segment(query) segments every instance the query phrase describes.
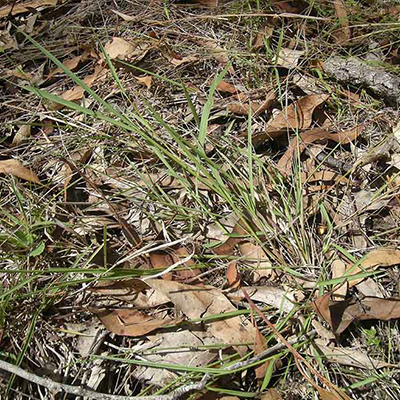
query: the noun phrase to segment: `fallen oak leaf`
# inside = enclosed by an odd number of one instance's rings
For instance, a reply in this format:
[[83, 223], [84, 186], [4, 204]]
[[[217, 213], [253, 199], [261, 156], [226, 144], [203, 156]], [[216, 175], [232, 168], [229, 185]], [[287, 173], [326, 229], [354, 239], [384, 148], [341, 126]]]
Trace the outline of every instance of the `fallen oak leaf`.
[[348, 266], [346, 269], [346, 275], [352, 274], [346, 279], [348, 279], [349, 284], [349, 288], [361, 282], [364, 278], [356, 278], [352, 279], [351, 275], [355, 275], [364, 272], [374, 270], [380, 267], [389, 267], [400, 264], [400, 250], [392, 248], [386, 248], [385, 247], [381, 248], [375, 249], [368, 253], [362, 261]]
[[172, 320], [168, 318], [162, 319], [158, 319], [140, 312], [131, 308], [109, 309], [100, 309], [92, 307], [88, 309], [98, 317], [103, 324], [109, 331], [121, 336], [135, 337], [144, 335], [162, 327], [173, 324], [177, 324], [183, 320], [181, 319]]
[[13, 159], [8, 159], [4, 160], [0, 160], [0, 174], [4, 174], [11, 175], [37, 184], [42, 185], [42, 183], [39, 179], [37, 175], [31, 170], [23, 166], [19, 160]]
[[291, 174], [293, 160], [293, 156], [297, 151], [301, 154], [306, 149], [308, 145], [317, 141], [323, 142], [332, 141], [342, 144], [342, 145], [347, 144], [356, 139], [362, 131], [365, 125], [357, 126], [351, 128], [341, 132], [333, 133], [320, 128], [311, 129], [302, 133], [291, 140], [289, 145], [283, 156], [281, 158], [278, 163], [278, 168], [282, 174], [287, 175]]
[[228, 282], [228, 286], [231, 288], [235, 288], [239, 286], [241, 278], [239, 273], [238, 273], [236, 265], [236, 261], [233, 261], [228, 264], [228, 267], [226, 273], [226, 277]]
[[313, 306], [321, 318], [327, 322], [331, 328], [332, 332], [338, 335], [344, 331], [353, 321], [377, 319], [387, 321], [387, 320], [400, 318], [400, 299], [390, 298], [366, 297], [362, 299], [349, 298], [343, 301], [332, 301], [330, 292], [313, 301]]
[[285, 133], [287, 129], [300, 130], [308, 128], [311, 124], [312, 120], [312, 115], [316, 107], [326, 101], [329, 97], [329, 95], [323, 94], [313, 94], [306, 96], [288, 106], [277, 114], [269, 123], [267, 127], [267, 131], [272, 139], [281, 135], [280, 131], [284, 130]]

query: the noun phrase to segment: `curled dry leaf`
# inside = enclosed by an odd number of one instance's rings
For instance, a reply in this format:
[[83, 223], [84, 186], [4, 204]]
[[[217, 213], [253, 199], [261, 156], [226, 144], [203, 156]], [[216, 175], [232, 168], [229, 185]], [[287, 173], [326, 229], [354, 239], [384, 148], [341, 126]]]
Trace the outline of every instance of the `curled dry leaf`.
[[288, 176], [292, 170], [293, 156], [297, 151], [302, 152], [306, 149], [308, 145], [317, 141], [323, 142], [332, 141], [342, 144], [347, 144], [352, 141], [355, 140], [362, 131], [365, 126], [356, 126], [342, 132], [332, 133], [320, 128], [311, 129], [302, 133], [298, 136], [292, 139], [286, 151], [279, 161], [278, 163], [278, 167], [281, 173]]
[[338, 335], [344, 331], [353, 321], [360, 320], [366, 320], [377, 319], [386, 321], [392, 319], [400, 318], [400, 299], [392, 298], [386, 298], [366, 297], [362, 299], [351, 298], [346, 300], [337, 302], [331, 299], [331, 293], [327, 293], [314, 301], [313, 305], [318, 314], [329, 324], [333, 332]]
[[182, 321], [180, 319], [176, 320], [172, 320], [168, 318], [162, 319], [158, 319], [140, 312], [131, 308], [123, 309], [102, 309], [92, 307], [88, 309], [98, 317], [106, 328], [110, 331], [118, 335], [134, 337], [141, 336], [167, 325], [176, 324]]
[[306, 96], [288, 106], [274, 117], [268, 124], [267, 131], [272, 139], [273, 138], [280, 136], [289, 129], [298, 130], [306, 129], [311, 125], [312, 119], [312, 115], [316, 107], [326, 101], [329, 97], [329, 95], [323, 94], [313, 94]]
[[[187, 316], [192, 319], [202, 318], [213, 315], [221, 315], [228, 312], [235, 311], [236, 309], [225, 296], [225, 295], [212, 286], [197, 286], [187, 285], [176, 282], [153, 279], [149, 279], [145, 282], [154, 289], [161, 292], [167, 296], [177, 309], [181, 311]], [[228, 344], [247, 343], [250, 337], [254, 337], [255, 333], [255, 329], [249, 322], [238, 317], [221, 320], [217, 320], [207, 324], [207, 331], [217, 338]], [[239, 354], [244, 355], [247, 351], [245, 347], [236, 345], [235, 348]]]
[[30, 137], [31, 133], [31, 128], [33, 127], [29, 124], [25, 124], [27, 125], [22, 125], [17, 132], [14, 137], [11, 145], [12, 147], [17, 146], [25, 140]]
[[15, 159], [7, 159], [5, 160], [0, 160], [0, 174], [5, 174], [12, 175], [19, 178], [38, 184], [42, 184], [41, 182], [35, 173], [21, 164], [21, 162]]
[[[365, 258], [359, 263], [353, 265], [349, 265], [346, 269], [346, 274], [351, 276], [359, 273], [368, 271], [372, 271], [380, 267], [388, 267], [400, 264], [400, 250], [392, 248], [386, 248], [384, 247], [373, 250], [365, 256]], [[348, 277], [349, 287], [351, 287], [362, 281], [365, 278], [354, 278]]]
[[147, 89], [150, 89], [152, 84], [152, 76], [148, 75], [147, 76], [141, 77], [135, 77], [136, 80], [142, 85], [147, 87]]

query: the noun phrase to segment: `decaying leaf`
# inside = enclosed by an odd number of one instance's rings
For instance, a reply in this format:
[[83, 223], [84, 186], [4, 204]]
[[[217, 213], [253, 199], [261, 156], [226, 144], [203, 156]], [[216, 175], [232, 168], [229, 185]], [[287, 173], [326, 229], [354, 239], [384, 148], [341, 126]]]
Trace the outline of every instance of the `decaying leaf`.
[[232, 288], [238, 287], [240, 284], [240, 275], [237, 270], [236, 262], [234, 261], [233, 261], [228, 264], [227, 272], [226, 270], [226, 276], [228, 283], [229, 287]]
[[12, 147], [17, 146], [25, 140], [30, 137], [32, 125], [30, 124], [26, 124], [21, 126], [15, 135], [12, 142]]
[[42, 184], [36, 174], [31, 170], [23, 166], [19, 160], [13, 159], [8, 159], [4, 160], [0, 160], [0, 174], [5, 174], [10, 175], [38, 184]]
[[391, 366], [392, 368], [394, 365], [389, 363], [372, 358], [369, 354], [365, 353], [360, 350], [352, 349], [348, 349], [340, 347], [330, 347], [320, 343], [318, 340], [315, 340], [316, 350], [322, 355], [324, 360], [331, 363], [337, 363], [358, 368], [369, 369], [377, 369]]
[[238, 91], [236, 87], [229, 83], [223, 80], [217, 85], [217, 89], [219, 92], [232, 94], [233, 95], [238, 93]]
[[329, 95], [323, 94], [310, 94], [291, 104], [276, 115], [268, 124], [267, 130], [271, 138], [282, 135], [281, 131], [286, 131], [287, 129], [300, 130], [308, 128], [311, 124], [312, 120], [312, 115], [316, 107], [326, 101], [329, 97]]
[[278, 163], [278, 167], [281, 173], [288, 176], [291, 173], [293, 160], [293, 155], [298, 151], [300, 154], [308, 145], [317, 141], [322, 142], [333, 141], [344, 145], [356, 139], [365, 126], [357, 126], [341, 132], [332, 133], [320, 128], [311, 129], [304, 132], [292, 139], [286, 151], [279, 161]]
[[[354, 275], [362, 272], [371, 271], [376, 269], [380, 267], [388, 267], [400, 264], [400, 251], [394, 248], [384, 247], [382, 248], [375, 249], [368, 253], [362, 261], [353, 265], [349, 265], [346, 270], [346, 275]], [[365, 278], [354, 278], [348, 277], [349, 287], [351, 287], [362, 281]]]
[[394, 298], [387, 298], [365, 297], [361, 299], [353, 298], [347, 299], [343, 301], [332, 301], [330, 292], [314, 300], [313, 305], [318, 314], [329, 324], [333, 332], [338, 335], [344, 331], [353, 321], [360, 320], [367, 320], [376, 319], [386, 321], [392, 319], [400, 318], [400, 299]]
[[180, 319], [176, 320], [172, 320], [168, 318], [158, 319], [140, 312], [134, 309], [130, 308], [106, 309], [100, 309], [92, 307], [89, 310], [98, 317], [106, 328], [110, 331], [118, 335], [134, 337], [141, 336], [167, 325], [176, 324], [182, 321]]
[[282, 48], [280, 51], [278, 56], [275, 62], [278, 65], [288, 69], [296, 68], [299, 60], [306, 52], [302, 50], [296, 50], [288, 48]]
[[[149, 279], [145, 282], [153, 288], [165, 294], [175, 306], [179, 310], [192, 319], [227, 313], [236, 309], [225, 296], [225, 295], [212, 286], [195, 286], [187, 285], [176, 282], [153, 279]], [[250, 337], [254, 337], [255, 333], [254, 327], [248, 322], [238, 317], [221, 320], [217, 320], [207, 324], [207, 330], [213, 335], [227, 344], [247, 343]], [[233, 346], [243, 356], [247, 351], [244, 346]]]

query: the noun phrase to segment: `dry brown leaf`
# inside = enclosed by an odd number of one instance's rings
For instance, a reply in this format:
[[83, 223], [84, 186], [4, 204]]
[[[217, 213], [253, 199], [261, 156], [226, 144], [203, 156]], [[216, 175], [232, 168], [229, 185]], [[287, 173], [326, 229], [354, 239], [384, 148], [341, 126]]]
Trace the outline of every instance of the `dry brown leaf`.
[[22, 4], [16, 4], [13, 2], [9, 5], [0, 8], [0, 18], [7, 17], [5, 16], [11, 15], [13, 16], [22, 13], [29, 12], [33, 9], [36, 9], [42, 7], [49, 7], [57, 5], [57, 0], [35, 0], [37, 1], [26, 2]]
[[321, 398], [321, 400], [350, 400], [350, 398], [342, 392], [342, 396], [340, 393], [336, 393], [328, 391], [320, 387], [317, 387], [317, 389]]
[[239, 286], [240, 284], [240, 275], [237, 270], [236, 263], [237, 265], [236, 261], [233, 261], [228, 264], [228, 267], [226, 273], [227, 280], [228, 282], [228, 286], [231, 288], [235, 288]]
[[17, 146], [25, 140], [30, 137], [32, 125], [28, 124], [24, 125], [22, 125], [17, 132], [14, 137], [11, 146], [13, 147]]
[[337, 17], [338, 17], [341, 28], [336, 31], [334, 35], [339, 43], [343, 44], [347, 42], [351, 39], [351, 32], [350, 30], [346, 7], [344, 0], [334, 0], [334, 4]]
[[369, 369], [378, 369], [387, 367], [391, 366], [392, 368], [394, 365], [386, 362], [374, 359], [370, 355], [359, 350], [342, 348], [343, 347], [330, 347], [325, 345], [321, 343], [317, 340], [315, 340], [317, 350], [324, 356], [324, 360], [331, 363], [337, 363], [358, 368]]
[[312, 120], [312, 115], [316, 107], [326, 101], [329, 97], [329, 95], [323, 94], [312, 94], [302, 98], [299, 100], [291, 104], [275, 116], [269, 123], [267, 129], [268, 132], [272, 138], [282, 135], [282, 133], [278, 133], [282, 130], [286, 132], [287, 129], [300, 130], [308, 128], [311, 124]]
[[149, 76], [139, 77], [135, 77], [136, 80], [141, 84], [147, 87], [147, 89], [150, 89], [152, 84], [152, 76], [148, 75]]
[[191, 56], [187, 56], [180, 58], [172, 57], [168, 57], [168, 58], [172, 65], [178, 66], [189, 63], [193, 62], [198, 61], [198, 58], [196, 56], [192, 55]]
[[[153, 279], [149, 279], [145, 282], [153, 288], [165, 294], [175, 306], [179, 310], [192, 319], [203, 318], [208, 316], [225, 313], [236, 310], [227, 298], [222, 293], [212, 286], [195, 286], [183, 284], [176, 282]], [[238, 317], [234, 317], [220, 321], [214, 321], [207, 325], [207, 331], [217, 338], [228, 344], [247, 343], [250, 337], [254, 337], [255, 329], [249, 322]], [[244, 346], [234, 346], [240, 355], [244, 355], [247, 351]]]
[[176, 324], [182, 321], [180, 320], [176, 320], [174, 321], [168, 318], [162, 319], [158, 319], [140, 312], [131, 308], [127, 309], [100, 309], [92, 307], [88, 309], [97, 316], [108, 330], [118, 335], [134, 337], [141, 336], [167, 325]]
[[314, 301], [313, 305], [319, 315], [328, 323], [335, 334], [341, 334], [353, 321], [377, 319], [386, 321], [392, 319], [400, 318], [400, 299], [392, 298], [387, 299], [372, 297], [366, 297], [362, 299], [355, 299], [351, 298], [343, 301], [337, 302], [331, 300], [331, 293], [327, 293]]
[[272, 389], [268, 389], [266, 393], [265, 393], [261, 396], [261, 400], [284, 400], [282, 396], [280, 394], [275, 388], [270, 388]]
[[41, 185], [42, 183], [34, 172], [27, 168], [22, 165], [21, 162], [15, 159], [7, 159], [5, 160], [0, 160], [0, 174], [5, 174], [12, 175], [19, 178]]
[[279, 54], [276, 60], [277, 65], [281, 66], [285, 68], [290, 69], [296, 68], [299, 60], [301, 56], [302, 56], [307, 52], [300, 50], [296, 50], [288, 48], [282, 48], [279, 52]]
[[[400, 264], [400, 250], [392, 248], [386, 248], [384, 247], [373, 250], [367, 254], [363, 261], [354, 267], [354, 265], [349, 265], [346, 270], [346, 273], [352, 275], [357, 274], [362, 272], [371, 271], [376, 269], [380, 267], [388, 267]], [[362, 281], [365, 278], [360, 278], [354, 279], [348, 278], [349, 283], [349, 287], [351, 287]]]
[[219, 92], [232, 94], [237, 94], [238, 92], [237, 88], [231, 84], [223, 80], [217, 85], [217, 88], [216, 88]]
[[293, 156], [298, 150], [300, 154], [308, 145], [317, 141], [326, 142], [330, 140], [342, 144], [347, 144], [352, 141], [355, 140], [362, 131], [365, 126], [356, 126], [342, 132], [332, 133], [320, 128], [311, 129], [302, 133], [298, 136], [292, 139], [286, 151], [279, 161], [278, 163], [278, 167], [281, 173], [288, 176], [292, 170]]

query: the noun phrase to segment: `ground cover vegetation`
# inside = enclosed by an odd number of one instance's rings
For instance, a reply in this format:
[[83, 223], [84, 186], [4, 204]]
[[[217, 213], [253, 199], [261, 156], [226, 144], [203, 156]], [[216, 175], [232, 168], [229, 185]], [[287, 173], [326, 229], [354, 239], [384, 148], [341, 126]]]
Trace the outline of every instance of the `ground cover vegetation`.
[[25, 2], [0, 0], [0, 397], [6, 399], [141, 399], [152, 400], [246, 398], [277, 399], [399, 399], [400, 346], [399, 239], [400, 197], [400, 81], [399, 77], [400, 7], [397, 1], [365, 0], [265, 1], [261, 0], [137, 1], [38, 0]]

